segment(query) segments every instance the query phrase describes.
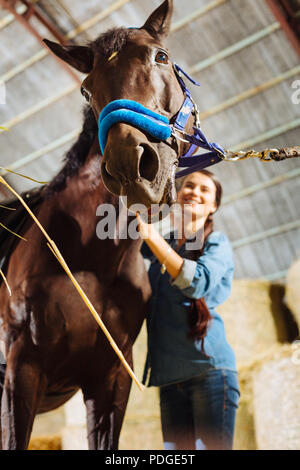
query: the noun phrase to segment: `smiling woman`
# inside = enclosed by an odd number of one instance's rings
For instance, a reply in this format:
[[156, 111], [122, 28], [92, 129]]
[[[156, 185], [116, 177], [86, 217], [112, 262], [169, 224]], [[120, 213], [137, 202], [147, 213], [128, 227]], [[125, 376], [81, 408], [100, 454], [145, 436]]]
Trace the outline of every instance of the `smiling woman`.
[[[226, 340], [224, 323], [214, 308], [226, 300], [230, 293], [233, 276], [233, 264], [231, 248], [227, 238], [222, 232], [213, 232], [213, 215], [220, 205], [222, 193], [221, 184], [211, 172], [204, 170], [188, 176], [184, 179], [178, 193], [178, 203], [183, 216], [174, 221], [174, 229], [168, 242], [160, 236], [152, 225], [148, 226], [139, 218], [139, 231], [145, 242], [142, 252], [150, 261], [149, 275], [152, 291], [147, 317], [148, 339], [148, 351], [144, 374], [144, 383], [160, 387], [161, 418], [165, 449], [232, 449], [235, 417], [240, 395], [234, 352]], [[190, 251], [187, 241], [196, 238], [199, 233], [202, 245]], [[161, 270], [161, 263], [166, 269]]]
[[217, 192], [221, 192], [221, 188], [216, 179], [212, 179], [213, 174], [203, 172], [201, 173], [195, 173], [185, 178], [178, 194], [178, 201], [184, 213], [191, 213], [191, 218], [186, 222], [183, 217], [181, 222], [182, 226], [182, 233], [185, 234], [185, 238], [180, 239], [179, 246], [183, 243], [186, 237], [189, 238], [189, 234], [197, 233], [205, 224], [209, 216], [211, 216], [217, 209], [220, 203], [221, 197]]

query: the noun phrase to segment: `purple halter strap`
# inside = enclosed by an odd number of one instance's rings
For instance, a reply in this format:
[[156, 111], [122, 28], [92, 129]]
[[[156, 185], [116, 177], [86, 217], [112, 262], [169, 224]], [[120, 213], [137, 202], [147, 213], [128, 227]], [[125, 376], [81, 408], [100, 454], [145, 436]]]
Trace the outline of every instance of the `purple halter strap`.
[[[226, 152], [216, 143], [209, 143], [200, 127], [200, 122], [198, 116], [198, 112], [197, 107], [189, 91], [180, 75], [181, 73], [195, 85], [200, 86], [200, 84], [194, 80], [182, 69], [176, 64], [176, 63], [172, 63], [178, 80], [185, 95], [185, 99], [183, 104], [176, 117], [173, 127], [173, 135], [181, 140], [192, 143], [186, 154], [179, 157], [179, 167], [185, 167], [185, 169], [176, 173], [176, 178], [195, 172], [222, 161], [222, 156]], [[187, 134], [185, 131], [186, 124], [193, 110], [195, 114], [196, 122], [193, 127], [194, 133], [193, 135]], [[199, 147], [209, 151], [198, 155], [193, 155], [197, 148]], [[180, 137], [176, 134], [176, 130], [181, 133], [183, 137]]]

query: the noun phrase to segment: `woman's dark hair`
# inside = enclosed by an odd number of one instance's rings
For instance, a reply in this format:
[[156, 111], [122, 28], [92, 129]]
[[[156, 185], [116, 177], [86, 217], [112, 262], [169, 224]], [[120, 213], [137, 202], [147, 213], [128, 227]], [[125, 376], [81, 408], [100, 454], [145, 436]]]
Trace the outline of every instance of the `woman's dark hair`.
[[[190, 328], [188, 335], [194, 340], [201, 341], [201, 350], [205, 355], [204, 346], [204, 339], [207, 333], [207, 329], [212, 317], [203, 297], [199, 299], [193, 299], [190, 306], [188, 319]], [[207, 219], [204, 226], [204, 241], [201, 250], [188, 251], [188, 257], [191, 259], [196, 261], [203, 253], [207, 237], [213, 232], [213, 214], [210, 214]], [[206, 175], [214, 182], [216, 189], [216, 195], [215, 200], [217, 208], [218, 209], [221, 203], [222, 195], [222, 187], [220, 182], [213, 173], [207, 170], [201, 170], [199, 173]], [[179, 182], [180, 186], [176, 188], [180, 190], [188, 176], [187, 176]]]

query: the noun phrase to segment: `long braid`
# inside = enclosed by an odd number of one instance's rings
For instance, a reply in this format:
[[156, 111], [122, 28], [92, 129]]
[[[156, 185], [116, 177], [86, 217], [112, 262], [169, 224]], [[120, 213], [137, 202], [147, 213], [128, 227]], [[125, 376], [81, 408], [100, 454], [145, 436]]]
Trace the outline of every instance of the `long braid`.
[[[210, 322], [212, 318], [204, 297], [198, 299], [192, 299], [191, 304], [189, 310], [188, 322], [189, 322], [190, 329], [187, 335], [194, 340], [201, 341], [201, 352], [205, 355], [204, 346], [204, 339], [207, 333]], [[203, 254], [205, 241], [209, 235], [213, 232], [213, 218], [210, 214], [205, 223], [204, 230], [204, 243], [202, 249], [191, 252], [191, 259], [196, 260]]]
[[[189, 337], [194, 340], [201, 341], [201, 352], [205, 355], [204, 346], [204, 341], [210, 322], [212, 318], [204, 298], [203, 297], [199, 299], [192, 299], [188, 315], [188, 323], [190, 327], [188, 334]], [[205, 243], [209, 235], [213, 232], [214, 228], [213, 214], [210, 214], [207, 219], [204, 226], [203, 247], [199, 250], [193, 250], [188, 253], [188, 257], [193, 260], [197, 261], [204, 251]], [[222, 185], [212, 172], [205, 170], [199, 172], [210, 177], [216, 186], [216, 205], [218, 210], [221, 203], [222, 193]], [[186, 179], [185, 177], [181, 182], [181, 187]]]

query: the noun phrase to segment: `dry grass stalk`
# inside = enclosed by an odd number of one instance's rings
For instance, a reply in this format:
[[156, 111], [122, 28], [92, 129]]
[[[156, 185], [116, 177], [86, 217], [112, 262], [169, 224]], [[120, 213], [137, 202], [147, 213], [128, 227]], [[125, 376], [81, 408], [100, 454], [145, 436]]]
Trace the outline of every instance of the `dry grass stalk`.
[[2, 270], [0, 268], [0, 274], [2, 277], [8, 290], [10, 297], [11, 295], [11, 290], [9, 286], [8, 282]]
[[55, 435], [51, 436], [45, 436], [33, 437], [30, 441], [28, 448], [28, 450], [61, 450], [62, 448], [61, 436], [59, 435]]
[[3, 224], [0, 221], [0, 226], [3, 227], [3, 228], [11, 233], [24, 241], [28, 241], [27, 240], [18, 234], [11, 230]]
[[49, 181], [43, 182], [39, 181], [33, 178], [22, 174], [14, 171], [10, 169], [2, 167], [0, 167], [0, 169], [4, 171], [4, 172], [8, 172], [27, 179], [39, 184], [47, 184], [48, 182]]
[[0, 208], [3, 208], [9, 210], [15, 211], [16, 209], [15, 208], [11, 208], [0, 204]]

